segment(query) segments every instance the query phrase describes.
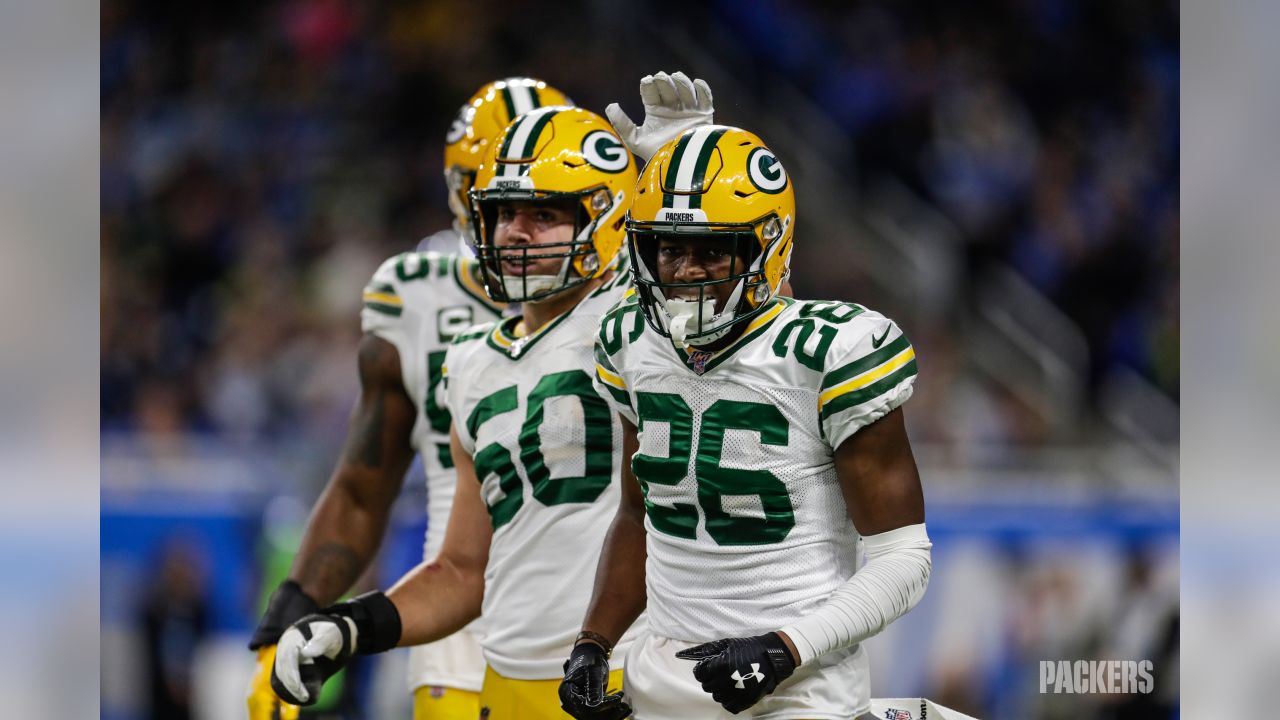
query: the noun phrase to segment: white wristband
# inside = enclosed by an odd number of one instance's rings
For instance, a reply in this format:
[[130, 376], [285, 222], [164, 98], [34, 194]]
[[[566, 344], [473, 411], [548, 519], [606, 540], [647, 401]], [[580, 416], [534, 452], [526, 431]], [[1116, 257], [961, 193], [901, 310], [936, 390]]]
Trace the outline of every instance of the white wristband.
[[924, 523], [863, 537], [868, 561], [819, 608], [792, 624], [781, 629], [791, 639], [799, 653], [802, 664], [831, 651], [853, 645], [878, 633], [917, 604], [925, 592], [931, 569], [931, 546]]

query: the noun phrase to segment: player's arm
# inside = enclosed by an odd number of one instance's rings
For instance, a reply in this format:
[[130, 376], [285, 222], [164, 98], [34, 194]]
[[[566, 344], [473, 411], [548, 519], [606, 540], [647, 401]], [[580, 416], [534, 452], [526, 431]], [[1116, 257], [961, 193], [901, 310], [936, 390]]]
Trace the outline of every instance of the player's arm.
[[414, 452], [411, 441], [417, 411], [403, 384], [399, 354], [392, 344], [374, 335], [365, 334], [359, 347], [360, 396], [352, 415], [341, 458], [310, 519], [289, 575], [308, 595], [324, 606], [337, 600], [357, 580], [375, 556], [388, 524], [391, 508], [400, 491]]
[[630, 709], [620, 694], [605, 696], [609, 672], [609, 658], [612, 648], [646, 607], [645, 566], [647, 558], [644, 503], [639, 484], [631, 470], [631, 459], [638, 447], [637, 430], [631, 422], [622, 416], [623, 439], [621, 499], [611, 526], [606, 536], [597, 568], [593, 593], [583, 625], [583, 630], [565, 667], [565, 675], [559, 691], [563, 709], [578, 718], [628, 717]]
[[438, 640], [458, 630], [480, 615], [491, 530], [471, 458], [462, 448], [455, 428], [451, 433], [451, 448], [457, 469], [459, 483], [441, 552], [435, 559], [422, 563], [403, 577], [388, 594], [375, 591], [304, 617], [290, 626], [279, 639], [270, 685], [279, 698], [296, 705], [314, 704], [324, 682], [343, 667], [356, 654], [376, 654], [400, 645], [413, 645]]
[[[360, 340], [358, 359], [361, 392], [350, 417], [347, 436], [340, 459], [313, 510], [287, 580], [276, 595], [301, 593], [311, 602], [311, 609], [333, 603], [354, 584], [375, 556], [386, 529], [392, 505], [398, 495], [414, 453], [410, 442], [416, 415], [415, 405], [404, 390], [398, 350], [390, 343], [369, 333]], [[276, 636], [301, 615], [282, 618], [266, 618], [255, 634], [254, 643], [267, 644], [274, 641], [268, 619], [285, 621], [273, 629]]]
[[312, 513], [288, 577], [275, 591], [250, 643], [250, 649], [259, 651], [259, 666], [248, 697], [251, 718], [275, 717], [277, 703], [267, 683], [274, 660], [273, 646], [289, 625], [339, 598], [357, 581], [376, 553], [385, 532], [391, 508], [413, 456], [410, 440], [417, 410], [403, 388], [399, 354], [393, 344], [368, 333], [362, 339], [357, 357], [361, 391], [350, 418], [347, 437], [340, 459]]
[[596, 572], [593, 594], [582, 629], [606, 641], [611, 648], [646, 608], [645, 565], [647, 559], [646, 536], [644, 525], [645, 511], [640, 486], [631, 469], [631, 459], [638, 447], [637, 429], [627, 418], [620, 418], [623, 430], [623, 451], [621, 461], [622, 481], [620, 502], [605, 540]]
[[822, 607], [782, 631], [799, 661], [805, 662], [831, 651], [850, 646], [878, 633], [917, 604], [925, 592], [931, 570], [931, 546], [925, 527], [924, 501], [919, 474], [906, 433], [902, 407], [898, 407], [849, 436], [835, 451], [835, 464], [849, 516], [863, 538], [867, 561], [844, 586], [838, 588]]
[[836, 449], [835, 462], [843, 496], [851, 519], [862, 536], [872, 536], [907, 526], [924, 523], [925, 517], [923, 493], [919, 474], [906, 431], [902, 407], [898, 407], [850, 436]]
[[[868, 562], [814, 611], [783, 629], [760, 636], [719, 640], [682, 651], [676, 657], [698, 661], [693, 674], [716, 701], [735, 714], [750, 707], [788, 678], [799, 665], [871, 637], [915, 606], [924, 593], [931, 568], [930, 545], [924, 525], [924, 504], [919, 475], [905, 429], [900, 406], [841, 441], [835, 452], [835, 466], [849, 515], [865, 541]], [[733, 671], [754, 663], [771, 670], [761, 682], [746, 683], [733, 679]]]
[[457, 473], [457, 486], [447, 530], [438, 556], [417, 566], [393, 586], [388, 595], [399, 612], [402, 629], [399, 644], [405, 646], [421, 644], [441, 639], [460, 629], [480, 615], [484, 589], [484, 577], [492, 535], [491, 519], [481, 494], [481, 484], [476, 474], [472, 458], [461, 445], [456, 428], [450, 428], [451, 452]]

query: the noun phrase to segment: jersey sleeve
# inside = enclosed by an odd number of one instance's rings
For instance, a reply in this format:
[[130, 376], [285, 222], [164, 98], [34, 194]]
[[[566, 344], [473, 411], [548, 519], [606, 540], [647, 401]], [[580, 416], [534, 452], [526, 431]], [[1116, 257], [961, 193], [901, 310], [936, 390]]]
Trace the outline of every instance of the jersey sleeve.
[[820, 386], [818, 403], [822, 431], [833, 449], [861, 428], [871, 424], [902, 404], [911, 396], [917, 372], [917, 366], [914, 348], [896, 323], [876, 313], [869, 312], [853, 322], [843, 326], [832, 349]]
[[405, 304], [400, 281], [397, 275], [397, 266], [403, 255], [387, 259], [378, 269], [365, 287], [362, 294], [363, 305], [361, 313], [362, 330], [386, 340], [396, 346], [403, 356], [409, 342], [409, 336], [405, 314]]
[[611, 407], [634, 425], [638, 423], [625, 373], [618, 369], [624, 365], [625, 349], [639, 337], [643, 329], [643, 319], [634, 292], [628, 291], [602, 318], [594, 348], [595, 369], [593, 375], [598, 393], [605, 397]]
[[467, 367], [474, 355], [477, 344], [484, 343], [484, 338], [493, 327], [493, 322], [474, 326], [457, 335], [447, 349], [442, 368], [442, 382], [444, 386], [444, 399], [463, 448], [470, 456], [475, 454], [475, 439], [468, 426], [469, 415], [465, 406], [465, 388], [467, 381]]
[[475, 448], [474, 439], [467, 430], [462, 404], [463, 400], [462, 393], [463, 382], [460, 377], [460, 369], [464, 367], [466, 350], [456, 339], [447, 350], [442, 369], [442, 380], [446, 405], [463, 449], [469, 454], [474, 454]]
[[620, 374], [599, 340], [595, 344], [595, 362], [594, 383], [599, 393], [604, 396], [613, 410], [623, 416], [634, 425], [638, 424], [638, 419], [632, 405], [630, 393], [626, 382]]

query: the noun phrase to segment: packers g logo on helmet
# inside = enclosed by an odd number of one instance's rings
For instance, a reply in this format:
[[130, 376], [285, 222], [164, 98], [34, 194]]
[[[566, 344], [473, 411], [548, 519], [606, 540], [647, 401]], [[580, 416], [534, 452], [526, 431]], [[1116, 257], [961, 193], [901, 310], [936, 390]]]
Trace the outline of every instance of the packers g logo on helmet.
[[764, 192], [774, 194], [781, 192], [787, 186], [788, 180], [785, 170], [772, 152], [763, 147], [757, 147], [752, 150], [747, 162], [749, 180], [759, 189]]
[[[625, 217], [636, 187], [636, 167], [632, 157], [606, 120], [586, 110], [563, 106], [542, 107], [517, 117], [491, 145], [476, 175], [471, 198], [471, 220], [486, 290], [492, 299], [503, 302], [524, 302], [540, 300], [598, 277], [614, 266], [623, 242]], [[577, 215], [573, 237], [569, 244], [525, 244], [497, 249], [494, 239], [498, 206], [505, 202], [570, 203]], [[560, 269], [555, 276], [505, 275], [502, 261], [522, 254], [526, 258], [562, 258]]]
[[446, 132], [444, 158], [444, 172], [449, 192], [449, 206], [455, 217], [455, 226], [461, 231], [469, 230], [470, 214], [468, 193], [474, 183], [474, 178], [486, 151], [508, 125], [518, 116], [544, 106], [571, 106], [573, 102], [560, 91], [537, 79], [525, 77], [514, 77], [489, 83], [478, 90], [458, 111]]
[[603, 171], [613, 173], [620, 172], [626, 169], [630, 162], [629, 153], [615, 135], [608, 131], [598, 130], [590, 133], [584, 138], [582, 149], [583, 155], [590, 164]]
[[[789, 273], [795, 220], [794, 188], [781, 162], [758, 136], [739, 128], [709, 124], [688, 131], [659, 150], [644, 169], [637, 187], [637, 196], [628, 217], [627, 232], [638, 298], [650, 327], [680, 344], [706, 345], [726, 336], [734, 326], [749, 320], [769, 306]], [[745, 253], [746, 267], [731, 268], [729, 277], [691, 283], [662, 283], [657, 274], [657, 249], [662, 237], [719, 236], [733, 240]], [[707, 309], [712, 285], [734, 282], [726, 307], [713, 314]], [[698, 288], [697, 315], [690, 315], [690, 301], [676, 297], [676, 288]]]

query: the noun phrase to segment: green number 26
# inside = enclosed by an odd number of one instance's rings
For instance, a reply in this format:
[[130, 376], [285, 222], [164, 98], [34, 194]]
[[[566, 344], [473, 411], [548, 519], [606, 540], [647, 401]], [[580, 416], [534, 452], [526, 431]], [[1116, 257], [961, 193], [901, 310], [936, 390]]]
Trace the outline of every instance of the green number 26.
[[[696, 538], [699, 506], [706, 519], [706, 532], [720, 546], [772, 544], [783, 540], [795, 525], [793, 506], [785, 484], [768, 470], [733, 469], [721, 467], [725, 433], [731, 429], [758, 431], [762, 445], [787, 446], [789, 425], [779, 409], [769, 404], [719, 399], [703, 413], [697, 444], [694, 467], [697, 486], [698, 508], [688, 503], [659, 504], [650, 500], [650, 485], [678, 485], [686, 476], [692, 447], [693, 414], [686, 402], [677, 394], [637, 392], [637, 407], [641, 431], [647, 422], [667, 423], [669, 427], [669, 457], [657, 457], [636, 453], [632, 460], [632, 468], [641, 486], [650, 523], [656, 530], [675, 537], [690, 539]], [[764, 517], [731, 516], [723, 507], [724, 496], [758, 496]]]

